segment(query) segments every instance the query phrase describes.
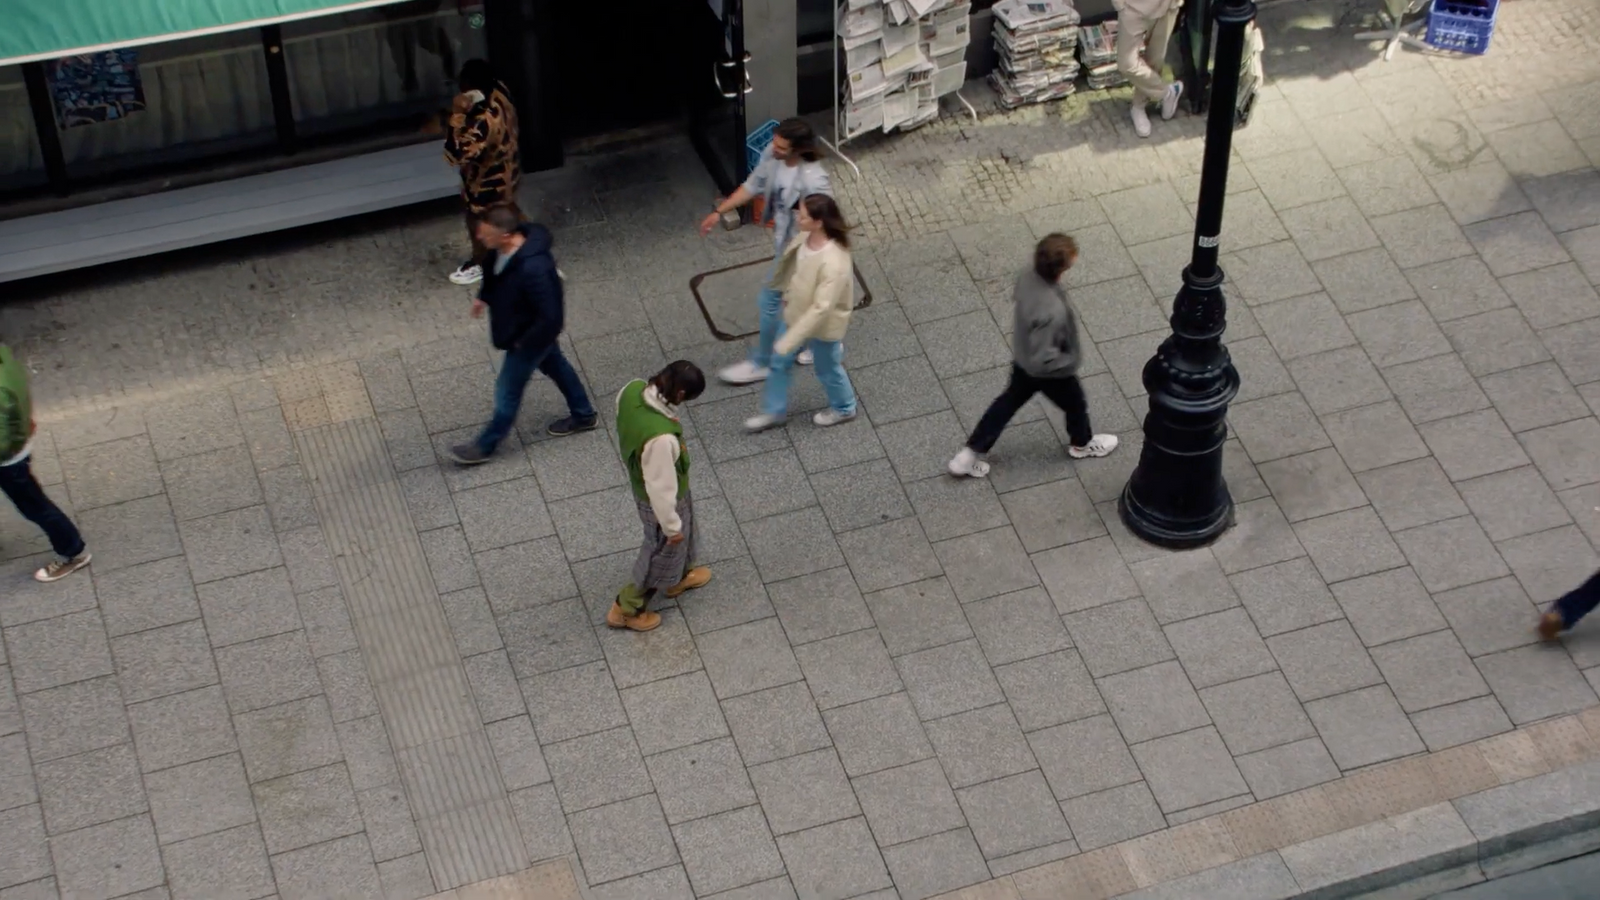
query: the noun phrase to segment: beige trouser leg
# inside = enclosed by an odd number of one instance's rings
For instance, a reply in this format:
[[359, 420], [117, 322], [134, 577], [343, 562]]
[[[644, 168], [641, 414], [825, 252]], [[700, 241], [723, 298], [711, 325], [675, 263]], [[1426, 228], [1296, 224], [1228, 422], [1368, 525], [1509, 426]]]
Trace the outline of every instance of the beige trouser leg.
[[1169, 43], [1179, 9], [1176, 2], [1166, 15], [1149, 19], [1125, 6], [1118, 14], [1118, 30], [1116, 44], [1119, 69], [1135, 88], [1135, 101], [1160, 101], [1167, 88], [1162, 72]]

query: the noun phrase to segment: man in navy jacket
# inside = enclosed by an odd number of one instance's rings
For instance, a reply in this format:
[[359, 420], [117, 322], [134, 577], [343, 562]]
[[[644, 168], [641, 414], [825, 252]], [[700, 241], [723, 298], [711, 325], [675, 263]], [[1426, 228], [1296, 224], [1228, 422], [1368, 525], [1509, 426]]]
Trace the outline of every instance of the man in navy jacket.
[[558, 346], [558, 338], [564, 327], [564, 301], [562, 279], [551, 254], [552, 236], [543, 225], [521, 223], [515, 210], [506, 205], [488, 209], [476, 225], [478, 239], [492, 250], [483, 263], [483, 280], [470, 314], [476, 319], [488, 310], [491, 342], [506, 354], [496, 384], [493, 418], [475, 441], [451, 447], [451, 456], [463, 466], [486, 463], [514, 424], [527, 383], [536, 369], [553, 381], [568, 403], [569, 415], [548, 425], [549, 434], [561, 436], [595, 429], [598, 417], [579, 377]]

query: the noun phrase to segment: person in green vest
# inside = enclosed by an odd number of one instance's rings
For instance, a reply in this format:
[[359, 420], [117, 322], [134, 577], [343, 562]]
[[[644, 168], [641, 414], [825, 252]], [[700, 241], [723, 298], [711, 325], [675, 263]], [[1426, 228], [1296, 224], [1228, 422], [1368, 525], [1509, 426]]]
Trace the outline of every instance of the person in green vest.
[[39, 582], [55, 582], [88, 565], [91, 558], [81, 534], [73, 523], [46, 494], [31, 471], [32, 442], [36, 428], [33, 418], [27, 366], [6, 346], [0, 343], [0, 488], [22, 516], [40, 527], [47, 535], [58, 558], [48, 563], [33, 574]]
[[645, 535], [632, 572], [633, 581], [620, 591], [605, 620], [609, 627], [644, 632], [660, 626], [661, 616], [646, 607], [658, 590], [671, 599], [708, 583], [712, 573], [708, 567], [695, 565], [693, 507], [689, 487], [689, 461], [677, 408], [701, 395], [705, 386], [704, 374], [691, 361], [676, 360], [647, 381], [639, 378], [622, 388], [616, 399], [616, 431]]

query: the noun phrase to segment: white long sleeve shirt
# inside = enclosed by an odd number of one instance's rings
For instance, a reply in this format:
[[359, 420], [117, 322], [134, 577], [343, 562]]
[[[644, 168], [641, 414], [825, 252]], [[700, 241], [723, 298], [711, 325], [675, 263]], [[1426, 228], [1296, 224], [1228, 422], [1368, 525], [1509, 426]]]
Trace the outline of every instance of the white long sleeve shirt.
[[[647, 496], [662, 532], [670, 537], [682, 531], [682, 522], [676, 510], [678, 495], [678, 478], [676, 468], [682, 449], [676, 435], [666, 434], [657, 437], [646, 443], [641, 451], [640, 462]], [[677, 422], [678, 417], [673, 409], [664, 401], [655, 385], [650, 385], [644, 390], [643, 399], [655, 410]], [[614, 404], [619, 407], [622, 395], [620, 390]]]

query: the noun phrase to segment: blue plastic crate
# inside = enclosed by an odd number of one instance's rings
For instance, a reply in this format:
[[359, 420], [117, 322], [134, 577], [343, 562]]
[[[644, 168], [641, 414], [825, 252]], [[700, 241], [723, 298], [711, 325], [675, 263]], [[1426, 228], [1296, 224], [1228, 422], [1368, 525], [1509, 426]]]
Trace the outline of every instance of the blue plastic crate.
[[761, 125], [747, 136], [746, 144], [747, 160], [747, 168], [753, 172], [758, 165], [762, 155], [770, 143], [779, 124], [779, 120], [773, 119]]
[[1490, 0], [1487, 6], [1450, 0], [1431, 0], [1425, 42], [1431, 46], [1444, 50], [1477, 55], [1487, 53], [1497, 17], [1499, 0]]

